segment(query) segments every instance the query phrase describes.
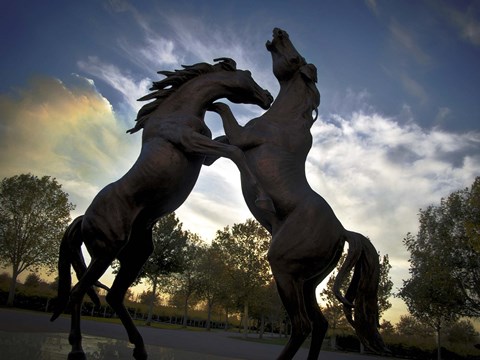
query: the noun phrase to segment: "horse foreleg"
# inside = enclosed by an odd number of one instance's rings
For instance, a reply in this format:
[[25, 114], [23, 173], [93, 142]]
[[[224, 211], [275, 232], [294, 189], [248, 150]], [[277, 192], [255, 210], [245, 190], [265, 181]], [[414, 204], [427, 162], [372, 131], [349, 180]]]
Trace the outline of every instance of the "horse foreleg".
[[237, 146], [241, 147], [244, 143], [249, 141], [245, 137], [244, 129], [238, 122], [234, 116], [229, 106], [221, 102], [216, 102], [209, 106], [208, 110], [217, 113], [221, 118], [225, 133], [228, 137], [232, 139], [232, 143], [233, 143]]
[[181, 143], [185, 150], [186, 151], [201, 154], [207, 156], [219, 156], [228, 158], [234, 162], [238, 168], [243, 179], [251, 185], [256, 190], [257, 198], [255, 202], [256, 206], [264, 210], [275, 213], [275, 208], [273, 202], [259, 183], [255, 175], [253, 174], [248, 165], [246, 159], [242, 150], [236, 146], [222, 143], [215, 141], [199, 133], [192, 131], [185, 131], [181, 137]]

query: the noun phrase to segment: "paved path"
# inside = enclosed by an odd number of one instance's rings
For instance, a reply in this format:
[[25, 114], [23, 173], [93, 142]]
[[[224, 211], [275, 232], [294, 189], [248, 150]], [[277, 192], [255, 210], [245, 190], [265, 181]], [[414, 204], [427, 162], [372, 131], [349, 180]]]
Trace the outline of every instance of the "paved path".
[[[202, 331], [169, 330], [146, 327], [139, 327], [150, 355], [148, 359], [187, 359], [238, 360], [242, 359], [251, 360], [266, 360], [275, 359], [281, 351], [282, 346], [245, 341], [235, 338], [235, 334], [219, 331], [206, 332]], [[49, 321], [50, 314], [0, 308], [0, 350], [12, 360], [21, 359], [35, 360], [66, 359], [69, 349], [68, 340], [68, 332], [70, 324], [70, 318], [62, 316], [54, 322]], [[118, 324], [104, 323], [82, 318], [82, 331], [84, 335], [84, 347], [89, 359], [132, 359], [131, 355], [132, 347], [127, 341], [127, 335], [122, 325]], [[336, 352], [322, 352], [319, 360], [374, 360], [387, 359], [382, 357]], [[307, 359], [307, 349], [302, 348], [294, 359]]]

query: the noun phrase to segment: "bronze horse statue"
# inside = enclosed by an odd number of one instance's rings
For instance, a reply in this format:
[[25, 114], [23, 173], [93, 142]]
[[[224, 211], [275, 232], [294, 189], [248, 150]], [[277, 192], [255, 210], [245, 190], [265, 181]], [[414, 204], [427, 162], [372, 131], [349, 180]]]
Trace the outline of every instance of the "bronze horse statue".
[[[86, 292], [98, 305], [99, 299], [92, 286], [99, 285], [98, 280], [115, 258], [119, 260], [120, 268], [106, 297], [107, 301], [121, 320], [128, 334], [129, 340], [134, 346], [133, 355], [136, 360], [148, 359], [142, 337], [133, 322], [123, 303], [125, 293], [136, 277], [153, 250], [152, 239], [152, 227], [159, 218], [177, 209], [186, 199], [195, 184], [206, 155], [228, 157], [238, 166], [242, 179], [256, 194], [256, 205], [268, 212], [274, 212], [271, 200], [261, 188], [247, 165], [242, 151], [236, 146], [220, 143], [211, 139], [211, 133], [204, 121], [206, 109], [217, 99], [226, 98], [235, 103], [250, 103], [268, 109], [273, 99], [269, 92], [261, 88], [253, 79], [249, 71], [238, 70], [233, 59], [221, 58], [217, 64], [198, 63], [173, 72], [160, 71], [166, 78], [153, 84], [152, 92], [139, 100], [155, 100], [143, 106], [138, 113], [136, 126], [127, 132], [132, 133], [143, 129], [141, 153], [131, 169], [119, 180], [110, 184], [98, 193], [84, 215], [74, 220], [67, 230], [61, 242], [58, 267], [59, 277], [58, 299], [51, 321], [56, 319], [70, 303], [72, 307], [71, 327], [69, 339], [72, 348], [68, 359], [85, 359], [81, 341], [80, 316], [81, 304]], [[91, 261], [87, 269], [80, 248], [83, 242], [91, 256]], [[79, 282], [71, 289], [70, 266], [75, 268]]]
[[[309, 351], [308, 360], [317, 359], [327, 330], [328, 324], [317, 303], [315, 291], [320, 282], [334, 269], [342, 253], [346, 241], [349, 245], [348, 255], [336, 279], [335, 288], [336, 295], [343, 304], [346, 315], [364, 345], [375, 351], [381, 352], [386, 349], [378, 330], [378, 314], [377, 293], [379, 277], [379, 263], [377, 251], [367, 238], [360, 234], [347, 231], [342, 225], [327, 202], [309, 186], [305, 172], [305, 162], [312, 143], [310, 129], [316, 119], [312, 116], [320, 104], [320, 95], [316, 87], [317, 73], [315, 66], [307, 63], [294, 47], [285, 31], [276, 28], [273, 32], [273, 40], [267, 42], [266, 46], [272, 57], [274, 74], [280, 84], [280, 91], [270, 109], [261, 116], [250, 121], [243, 127], [239, 125], [227, 105], [220, 103], [213, 104], [209, 109], [221, 115], [226, 135], [217, 139], [237, 146], [244, 151], [248, 165], [273, 202], [277, 212], [267, 212], [255, 206], [256, 190], [246, 182], [242, 182], [242, 189], [245, 200], [252, 214], [272, 235], [268, 258], [279, 294], [292, 323], [292, 334], [278, 359], [292, 359], [308, 335], [312, 332], [312, 340]], [[340, 284], [354, 266], [353, 278], [344, 297], [340, 292]], [[206, 160], [208, 164], [216, 159], [210, 158]]]

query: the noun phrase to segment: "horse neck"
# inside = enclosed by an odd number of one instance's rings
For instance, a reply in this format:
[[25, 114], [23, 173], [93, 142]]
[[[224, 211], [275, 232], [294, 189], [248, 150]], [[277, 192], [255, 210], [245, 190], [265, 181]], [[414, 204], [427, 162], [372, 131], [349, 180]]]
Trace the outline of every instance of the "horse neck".
[[270, 114], [274, 115], [278, 113], [280, 116], [275, 117], [276, 121], [280, 121], [284, 120], [288, 121], [292, 120], [292, 116], [297, 116], [301, 115], [303, 117], [304, 115], [311, 120], [312, 104], [312, 96], [311, 91], [299, 72], [293, 78], [287, 81], [280, 81], [280, 90], [274, 102], [268, 112]]
[[201, 118], [204, 117], [207, 107], [213, 102], [230, 94], [227, 80], [226, 82], [224, 76], [220, 82], [220, 78], [214, 73], [206, 74], [193, 79], [183, 85], [165, 101], [163, 110], [167, 111], [169, 114], [176, 113], [184, 113], [193, 114]]

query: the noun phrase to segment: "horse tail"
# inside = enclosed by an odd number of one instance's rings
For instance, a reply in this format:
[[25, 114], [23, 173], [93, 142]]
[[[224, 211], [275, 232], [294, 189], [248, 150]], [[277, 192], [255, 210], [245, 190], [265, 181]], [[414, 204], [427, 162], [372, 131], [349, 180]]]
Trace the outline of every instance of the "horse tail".
[[[346, 260], [339, 271], [334, 284], [334, 292], [337, 298], [343, 303], [343, 307], [346, 318], [356, 331], [358, 337], [365, 346], [373, 351], [381, 353], [388, 352], [381, 336], [378, 331], [379, 321], [378, 296], [377, 296], [380, 272], [379, 256], [375, 248], [369, 240], [364, 236], [358, 233], [348, 232], [346, 241], [350, 244]], [[344, 296], [342, 296], [340, 289], [342, 283], [352, 269], [354, 267], [354, 272], [348, 288]]]
[[[81, 227], [83, 216], [80, 216], [73, 220], [66, 230], [62, 238], [60, 246], [58, 265], [58, 293], [54, 308], [53, 314], [50, 320], [53, 321], [65, 310], [68, 304], [71, 288], [71, 274], [70, 270], [73, 266], [78, 279], [82, 277], [87, 268], [83, 255], [81, 251], [81, 246], [83, 242], [81, 235]], [[94, 289], [91, 286], [86, 292], [96, 306], [100, 306], [100, 300]], [[97, 281], [96, 286], [103, 288], [107, 290], [109, 288]]]

